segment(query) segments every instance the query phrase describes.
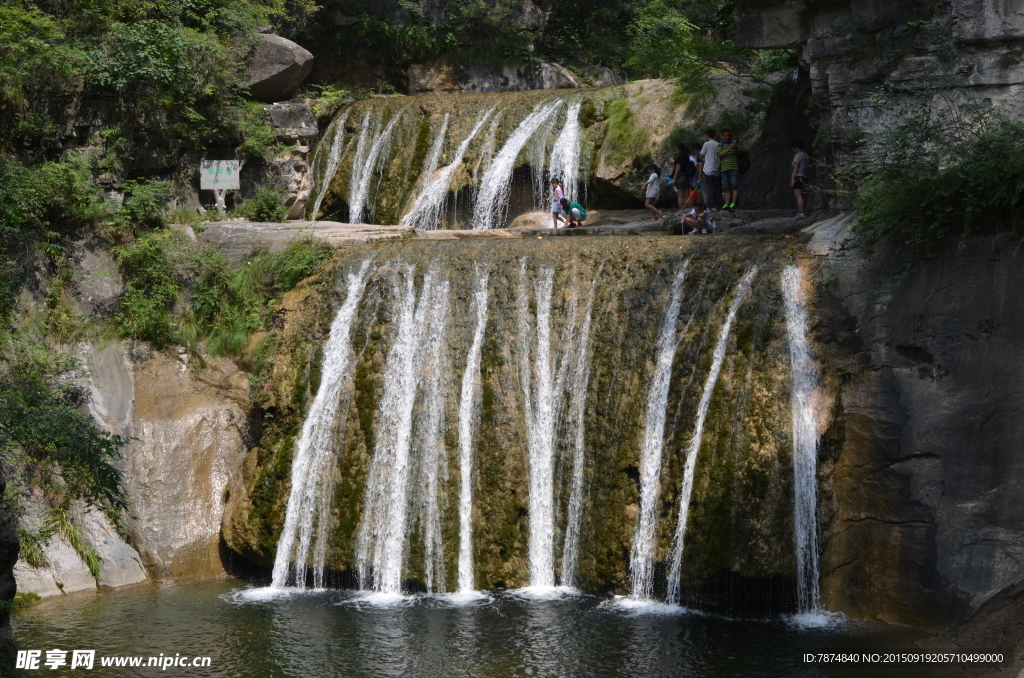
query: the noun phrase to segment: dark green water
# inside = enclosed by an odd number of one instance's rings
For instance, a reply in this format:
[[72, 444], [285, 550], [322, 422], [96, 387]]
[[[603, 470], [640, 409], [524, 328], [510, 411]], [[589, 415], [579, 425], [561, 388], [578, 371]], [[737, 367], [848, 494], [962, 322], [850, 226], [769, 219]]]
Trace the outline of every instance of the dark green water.
[[[93, 672], [45, 669], [24, 675], [75, 675], [132, 676], [165, 675], [255, 677], [386, 676], [434, 677], [617, 676], [655, 677], [670, 676], [962, 676], [946, 668], [803, 664], [801, 654], [854, 647], [860, 650], [910, 648], [920, 636], [895, 626], [841, 623], [825, 628], [801, 628], [785, 621], [738, 621], [662, 608], [629, 611], [602, 597], [574, 596], [548, 600], [526, 600], [509, 593], [494, 594], [491, 599], [458, 605], [441, 597], [415, 597], [390, 606], [372, 605], [351, 591], [330, 591], [292, 595], [269, 600], [245, 601], [244, 582], [234, 579], [142, 586], [93, 594], [78, 594], [40, 603], [16, 614], [11, 622], [22, 649], [96, 649], [97, 661]], [[156, 654], [210, 655], [209, 668], [99, 668], [99, 656]]]

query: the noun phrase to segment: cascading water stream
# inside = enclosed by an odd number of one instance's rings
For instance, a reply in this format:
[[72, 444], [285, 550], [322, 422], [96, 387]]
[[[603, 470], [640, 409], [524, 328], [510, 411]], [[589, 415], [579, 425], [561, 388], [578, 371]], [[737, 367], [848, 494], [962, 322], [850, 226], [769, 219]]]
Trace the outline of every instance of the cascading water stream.
[[420, 426], [416, 449], [419, 467], [421, 499], [418, 504], [423, 536], [425, 581], [428, 593], [443, 589], [446, 577], [442, 533], [442, 517], [444, 502], [443, 486], [447, 480], [447, 456], [443, 441], [444, 429], [445, 375], [447, 375], [444, 345], [447, 333], [448, 313], [448, 282], [439, 283], [431, 299], [424, 296], [423, 303], [430, 302], [427, 340], [422, 349], [421, 378], [425, 419]]
[[516, 161], [523, 148], [538, 130], [557, 110], [561, 105], [560, 101], [540, 103], [518, 126], [492, 161], [481, 179], [479, 192], [474, 211], [476, 216], [473, 228], [479, 230], [495, 228], [497, 224], [502, 224], [507, 214], [512, 177]]
[[306, 576], [306, 560], [309, 554], [314, 518], [318, 518], [314, 564], [314, 584], [322, 588], [327, 536], [327, 522], [333, 490], [331, 470], [336, 456], [332, 439], [335, 417], [343, 400], [342, 392], [351, 376], [352, 351], [349, 341], [354, 319], [367, 282], [370, 262], [365, 260], [357, 272], [349, 274], [346, 298], [332, 323], [324, 352], [324, 363], [320, 385], [303, 425], [292, 466], [291, 489], [282, 533], [279, 539], [272, 577], [272, 588], [282, 588], [288, 585], [293, 555], [296, 586], [304, 587]]
[[631, 584], [631, 597], [638, 600], [650, 600], [653, 590], [653, 581], [657, 516], [657, 503], [660, 492], [660, 475], [663, 453], [667, 403], [672, 365], [679, 341], [676, 326], [680, 309], [682, 288], [689, 262], [687, 260], [677, 274], [672, 286], [670, 301], [663, 322], [658, 345], [655, 371], [648, 393], [644, 439], [640, 457], [640, 507], [631, 554], [630, 570]]
[[782, 272], [782, 285], [791, 359], [794, 493], [794, 525], [797, 571], [797, 591], [798, 613], [809, 613], [822, 610], [819, 583], [817, 520], [817, 477], [818, 413], [814, 400], [819, 381], [818, 372], [811, 355], [811, 347], [807, 337], [808, 320], [806, 306], [801, 296], [802, 274], [798, 265], [788, 265]]
[[[531, 326], [528, 308], [529, 304], [525, 265], [523, 261], [518, 297], [519, 330], [522, 383], [529, 455], [529, 534], [528, 557], [531, 587], [553, 587], [555, 583], [554, 556], [554, 523], [553, 466], [556, 408], [551, 339], [551, 301], [553, 289], [553, 269], [542, 269], [535, 285], [536, 309], [536, 330]], [[531, 365], [529, 343], [531, 336], [534, 340], [534, 358]]]
[[569, 389], [571, 394], [569, 413], [574, 435], [574, 451], [568, 514], [562, 556], [562, 586], [573, 587], [577, 572], [579, 557], [578, 550], [584, 500], [583, 495], [585, 457], [584, 436], [585, 431], [584, 422], [586, 395], [589, 382], [589, 368], [588, 353], [592, 311], [596, 282], [596, 278], [591, 284], [590, 290], [584, 313], [584, 318], [575, 353], [575, 357]]
[[673, 543], [672, 561], [668, 579], [668, 599], [670, 603], [678, 604], [680, 599], [680, 579], [685, 535], [693, 486], [696, 463], [702, 440], [704, 427], [711, 399], [720, 374], [726, 351], [731, 328], [740, 306], [750, 289], [759, 267], [754, 266], [746, 274], [738, 286], [728, 311], [726, 320], [722, 327], [716, 347], [712, 357], [712, 363], [698, 407], [694, 432], [687, 452], [680, 498], [678, 521]]
[[472, 449], [476, 394], [479, 388], [478, 384], [483, 340], [487, 322], [488, 284], [488, 274], [478, 271], [476, 288], [473, 296], [477, 322], [462, 381], [459, 418], [460, 481], [459, 510], [460, 543], [458, 567], [458, 591], [466, 594], [475, 590], [474, 563], [472, 542], [473, 532], [472, 516], [473, 466]]
[[[331, 180], [336, 172], [341, 160], [342, 150], [342, 145], [345, 135], [345, 125], [351, 111], [347, 109], [337, 121], [328, 128], [328, 135], [333, 129], [333, 136], [324, 171], [321, 177], [321, 185], [312, 209], [311, 218], [315, 223], [321, 205], [329, 187]], [[317, 147], [318, 155], [323, 145]]]
[[419, 379], [418, 366], [421, 348], [431, 325], [431, 309], [436, 308], [435, 295], [448, 296], [448, 282], [438, 283], [434, 271], [428, 271], [424, 277], [421, 294], [417, 304], [414, 276], [414, 268], [410, 266], [405, 271], [404, 289], [399, 290], [400, 301], [397, 322], [397, 335], [385, 363], [383, 395], [379, 407], [379, 424], [364, 502], [364, 515], [357, 540], [357, 563], [362, 587], [366, 588], [372, 577], [372, 587], [375, 592], [393, 595], [400, 595], [409, 498], [410, 455], [413, 421], [413, 412]]
[[582, 105], [582, 100], [576, 100], [569, 105], [565, 123], [552, 149], [549, 169], [550, 177], [559, 179], [566, 198], [573, 200], [578, 199], [578, 179], [581, 147], [580, 140], [582, 129], [579, 120], [579, 115]]
[[370, 184], [379, 162], [382, 158], [386, 159], [394, 130], [402, 114], [401, 110], [394, 115], [379, 134], [373, 133], [373, 141], [368, 141], [370, 134], [370, 112], [365, 115], [361, 124], [349, 187], [349, 223], [360, 223], [364, 217], [364, 207], [369, 194]]
[[435, 173], [431, 170], [432, 176], [428, 179], [409, 212], [400, 220], [400, 224], [425, 229], [438, 229], [442, 224], [442, 215], [452, 178], [461, 165], [468, 148], [483, 126], [493, 113], [493, 107], [479, 118], [470, 133], [460, 144], [451, 163]]

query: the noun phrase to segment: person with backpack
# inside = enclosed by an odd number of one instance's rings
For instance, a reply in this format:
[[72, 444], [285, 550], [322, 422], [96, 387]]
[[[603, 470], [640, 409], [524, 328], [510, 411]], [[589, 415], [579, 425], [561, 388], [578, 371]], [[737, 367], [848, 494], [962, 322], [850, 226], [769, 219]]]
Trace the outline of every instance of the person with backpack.
[[722, 140], [718, 144], [717, 154], [721, 164], [721, 178], [724, 195], [722, 210], [735, 211], [738, 198], [738, 192], [740, 169], [740, 149], [737, 141], [733, 139], [731, 130], [724, 127], [721, 131]]
[[566, 198], [562, 198], [560, 202], [562, 211], [566, 218], [566, 228], [582, 227], [587, 218], [587, 213], [584, 207], [575, 201], [571, 201]]
[[697, 172], [694, 160], [687, 152], [685, 143], [681, 142], [676, 144], [677, 154], [674, 159], [671, 182], [675, 189], [679, 209], [683, 209], [692, 199], [693, 191], [693, 182]]
[[655, 206], [660, 195], [661, 169], [655, 164], [651, 164], [647, 169], [651, 173], [646, 183], [646, 196], [645, 207], [651, 211], [652, 215], [652, 220], [662, 219], [663, 213]]

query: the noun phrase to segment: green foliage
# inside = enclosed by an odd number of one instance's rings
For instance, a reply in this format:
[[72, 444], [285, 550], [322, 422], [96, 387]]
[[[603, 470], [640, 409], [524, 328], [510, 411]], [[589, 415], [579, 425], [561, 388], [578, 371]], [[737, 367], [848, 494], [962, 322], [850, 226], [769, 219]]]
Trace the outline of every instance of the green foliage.
[[339, 85], [312, 85], [310, 88], [312, 96], [312, 107], [315, 117], [319, 117], [330, 114], [348, 98], [350, 97], [351, 93], [347, 87]]
[[704, 69], [694, 50], [694, 38], [698, 28], [685, 17], [682, 11], [661, 0], [654, 0], [641, 9], [628, 30], [631, 36], [630, 57], [625, 63], [635, 73], [644, 77], [683, 77]]
[[217, 249], [189, 242], [178, 234], [163, 231], [145, 234], [134, 243], [115, 248], [115, 256], [126, 284], [120, 310], [113, 320], [122, 337], [149, 340], [159, 347], [178, 342], [193, 349], [204, 336], [210, 355], [228, 354], [237, 356], [245, 351], [253, 334], [266, 328], [277, 308], [279, 297], [328, 262], [332, 249], [325, 244], [312, 241], [294, 242], [281, 253], [258, 252], [238, 268], [231, 267]]
[[249, 103], [241, 110], [241, 117], [235, 121], [235, 134], [241, 139], [241, 143], [236, 149], [243, 157], [267, 160], [282, 149], [283, 145], [277, 141], [276, 132], [273, 126], [265, 122], [262, 105]]
[[947, 237], [957, 236], [962, 244], [967, 235], [1011, 230], [1019, 234], [1024, 233], [1024, 123], [1010, 119], [993, 110], [974, 105], [959, 106], [950, 101], [945, 108], [932, 107], [930, 100], [899, 114], [900, 123], [879, 136], [879, 167], [863, 182], [856, 200], [861, 213], [852, 227], [863, 245], [868, 246], [885, 241], [896, 247], [904, 248], [908, 257], [932, 256]]
[[97, 553], [85, 544], [82, 533], [73, 523], [67, 510], [61, 506], [46, 511], [42, 533], [48, 535], [59, 535], [83, 559], [94, 578], [98, 578], [100, 573], [100, 565], [102, 560]]
[[649, 152], [648, 144], [649, 136], [645, 130], [638, 126], [637, 116], [626, 100], [620, 99], [610, 103], [606, 108], [608, 126], [605, 141], [608, 151], [608, 160], [614, 164], [620, 164], [632, 158], [638, 159], [642, 162], [648, 158]]
[[0, 455], [8, 461], [22, 455], [45, 472], [59, 475], [70, 497], [120, 510], [128, 506], [121, 473], [112, 464], [126, 440], [97, 428], [89, 417], [80, 412], [81, 393], [67, 381], [67, 375], [74, 365], [68, 358], [56, 355], [41, 345], [25, 341], [12, 341], [9, 329], [0, 362]]
[[161, 180], [129, 180], [121, 184], [125, 194], [122, 207], [115, 215], [116, 222], [123, 229], [133, 234], [143, 231], [163, 228], [166, 224], [165, 205], [173, 196], [169, 181]]
[[282, 204], [281, 199], [283, 192], [279, 189], [265, 186], [257, 187], [257, 192], [254, 198], [245, 202], [238, 212], [252, 221], [273, 222], [284, 222], [288, 209]]
[[42, 532], [31, 532], [19, 527], [17, 531], [20, 546], [19, 549], [19, 558], [23, 560], [29, 565], [36, 568], [49, 566], [50, 562], [44, 551], [49, 535]]

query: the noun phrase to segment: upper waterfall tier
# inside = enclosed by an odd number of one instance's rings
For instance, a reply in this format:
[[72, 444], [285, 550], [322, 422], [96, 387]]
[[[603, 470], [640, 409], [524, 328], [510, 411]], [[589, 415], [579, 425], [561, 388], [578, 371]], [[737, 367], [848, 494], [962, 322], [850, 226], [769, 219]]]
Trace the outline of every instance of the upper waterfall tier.
[[[653, 160], [666, 165], [675, 141], [697, 141], [707, 121], [719, 119], [727, 109], [751, 122], [741, 141], [749, 148], [760, 140], [764, 126], [744, 111], [753, 101], [753, 89], [733, 78], [717, 78], [715, 95], [696, 98], [683, 95], [673, 81], [649, 80], [613, 88], [376, 98], [354, 102], [339, 111], [314, 150], [312, 162], [313, 197], [307, 218], [357, 223], [404, 224], [422, 228], [503, 228], [524, 212], [550, 209], [553, 196], [550, 178], [560, 178], [567, 197], [589, 206], [642, 206], [646, 176], [641, 170]], [[759, 166], [744, 181], [756, 189], [749, 195], [762, 195], [768, 190], [756, 185], [760, 170], [774, 178], [774, 161], [759, 150]]]
[[[328, 518], [319, 510], [309, 520], [329, 520], [325, 567], [348, 582], [385, 593], [562, 584], [568, 581], [582, 589], [627, 592], [644, 474], [660, 476], [645, 499], [645, 554], [651, 566], [649, 596], [664, 598], [685, 477], [690, 476], [685, 552], [678, 574], [684, 597], [737, 577], [755, 583], [781, 578], [768, 596], [795, 598], [790, 360], [780, 280], [788, 258], [782, 244], [737, 238], [693, 240], [662, 237], [624, 237], [612, 239], [507, 240], [416, 242], [355, 246], [340, 256], [336, 281], [308, 289], [306, 301], [292, 303], [265, 395], [269, 413], [246, 498], [232, 497], [244, 510], [228, 512], [224, 534], [231, 549], [268, 562], [276, 551], [294, 475], [293, 452], [308, 406], [329, 382], [345, 384], [333, 427], [324, 428], [334, 453], [331, 481], [302, 482], [332, 492], [310, 505], [331, 504]], [[345, 349], [323, 344], [337, 313], [355, 307]], [[291, 539], [284, 559], [311, 569], [317, 560]], [[339, 379], [325, 350], [351, 355], [349, 372]], [[656, 436], [664, 454], [645, 456], [645, 436]], [[361, 298], [350, 291], [364, 265], [369, 267]], [[651, 385], [658, 372], [666, 388], [652, 402]], [[693, 469], [687, 469], [687, 451], [694, 450]], [[660, 425], [650, 429], [651, 407]]]

